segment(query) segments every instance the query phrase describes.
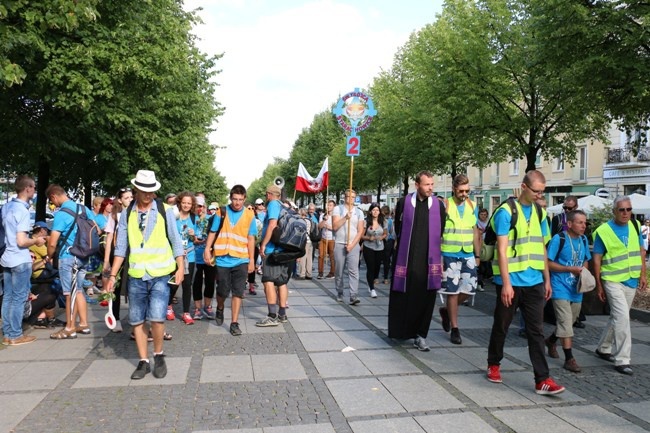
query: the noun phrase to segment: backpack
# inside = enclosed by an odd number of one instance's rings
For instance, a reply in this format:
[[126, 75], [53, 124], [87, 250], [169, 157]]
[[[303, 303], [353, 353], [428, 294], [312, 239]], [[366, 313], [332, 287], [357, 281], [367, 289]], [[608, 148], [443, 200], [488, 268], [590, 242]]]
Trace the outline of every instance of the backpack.
[[309, 220], [310, 226], [309, 238], [313, 244], [316, 244], [320, 242], [322, 237], [321, 233], [321, 229], [318, 228], [318, 224], [313, 222], [312, 220]]
[[[566, 232], [563, 231], [558, 234], [559, 236], [559, 244], [557, 252], [554, 258], [549, 258], [550, 261], [556, 262], [566, 242]], [[586, 237], [587, 236], [582, 235], [581, 237], [585, 246], [586, 251], [590, 250], [589, 249], [588, 241]]]
[[74, 212], [66, 208], [59, 210], [75, 217], [74, 221], [63, 240], [62, 245], [65, 245], [75, 225], [77, 226], [77, 231], [75, 238], [69, 251], [72, 255], [80, 259], [84, 260], [98, 253], [100, 240], [100, 230], [95, 221], [88, 217], [86, 211], [86, 207], [77, 203], [77, 210]]
[[[292, 209], [282, 206], [278, 220], [277, 225], [274, 229], [271, 238], [273, 243], [287, 252], [296, 253], [294, 254], [281, 256], [286, 262], [301, 257], [305, 254], [305, 249], [307, 241], [308, 231], [307, 221], [301, 217]], [[276, 257], [276, 262], [281, 263], [279, 258]], [[291, 255], [291, 259], [287, 258]]]
[[[518, 212], [514, 198], [508, 198], [505, 202], [500, 205], [492, 214], [486, 226], [485, 235], [482, 244], [480, 254], [480, 260], [485, 262], [493, 260], [497, 237], [496, 233], [492, 227], [492, 223], [494, 216], [500, 208], [506, 204], [508, 205], [511, 211], [511, 215], [510, 230], [514, 230], [514, 236], [512, 245], [513, 251], [517, 238], [516, 224], [518, 219]], [[533, 202], [533, 206], [535, 207], [540, 223], [542, 223], [542, 208], [537, 203]]]

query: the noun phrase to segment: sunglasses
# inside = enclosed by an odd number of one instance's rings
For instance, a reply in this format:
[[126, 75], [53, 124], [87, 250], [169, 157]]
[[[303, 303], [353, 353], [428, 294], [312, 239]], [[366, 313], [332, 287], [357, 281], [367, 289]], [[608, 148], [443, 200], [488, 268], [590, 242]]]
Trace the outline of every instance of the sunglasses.
[[144, 213], [140, 215], [139, 223], [139, 227], [140, 231], [143, 231], [145, 228], [147, 216], [147, 213]]
[[577, 207], [563, 206], [563, 209], [569, 211], [575, 210], [576, 208]]
[[131, 191], [131, 188], [125, 187], [127, 188], [123, 188], [119, 189], [119, 191], [120, 193], [129, 192]]
[[631, 212], [632, 210], [632, 208], [630, 207], [628, 208], [617, 208], [618, 212]]

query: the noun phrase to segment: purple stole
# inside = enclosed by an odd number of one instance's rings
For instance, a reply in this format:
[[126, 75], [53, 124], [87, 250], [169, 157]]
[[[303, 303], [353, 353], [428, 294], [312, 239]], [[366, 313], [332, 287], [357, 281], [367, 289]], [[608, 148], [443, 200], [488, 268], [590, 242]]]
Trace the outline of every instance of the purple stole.
[[[427, 290], [439, 290], [441, 286], [442, 276], [441, 235], [441, 224], [439, 208], [440, 205], [435, 198], [429, 197], [428, 202], [429, 214], [428, 239], [428, 269], [427, 267], [428, 279]], [[404, 200], [401, 231], [398, 247], [398, 251], [391, 290], [402, 293], [406, 293], [406, 282], [408, 258], [410, 243], [412, 234], [415, 208], [415, 192], [406, 196]], [[437, 206], [433, 208], [434, 200]]]

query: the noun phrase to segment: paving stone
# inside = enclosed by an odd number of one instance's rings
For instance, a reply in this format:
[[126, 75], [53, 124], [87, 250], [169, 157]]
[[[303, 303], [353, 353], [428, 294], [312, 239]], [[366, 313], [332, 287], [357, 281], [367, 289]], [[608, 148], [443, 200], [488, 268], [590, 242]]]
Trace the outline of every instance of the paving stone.
[[509, 372], [503, 375], [504, 384], [508, 387], [518, 392], [524, 397], [533, 401], [538, 404], [576, 402], [581, 402], [585, 400], [571, 391], [571, 388], [569, 388], [556, 377], [558, 384], [565, 386], [566, 390], [559, 394], [550, 396], [546, 395], [539, 395], [535, 393], [535, 385], [533, 371], [526, 371], [524, 372]]
[[[333, 305], [334, 301], [331, 297], [323, 294], [324, 295], [314, 296], [310, 296], [306, 298], [303, 298], [306, 300], [307, 304], [312, 306], [329, 305]], [[293, 298], [292, 300], [292, 305], [293, 303]]]
[[[14, 371], [13, 375], [2, 382], [2, 391], [26, 391], [33, 390], [38, 391], [54, 389], [79, 363], [79, 360], [63, 360], [61, 361], [33, 361], [29, 362], [25, 361], [18, 362], [22, 367], [17, 370], [9, 366], [7, 371]], [[4, 368], [5, 364], [2, 365], [4, 376]]]
[[[186, 380], [191, 358], [179, 358], [166, 356], [165, 359], [167, 365], [168, 373], [166, 377], [161, 379], [153, 377], [153, 374], [147, 374], [144, 379], [138, 380], [131, 380], [130, 377], [137, 366], [139, 359], [122, 359], [100, 360], [94, 361], [75, 383], [72, 388], [92, 388], [124, 386], [168, 385], [175, 384], [184, 384]], [[153, 370], [153, 358], [150, 362], [151, 369]]]
[[384, 377], [378, 378], [388, 390], [408, 412], [443, 410], [464, 408], [465, 406], [441, 386], [428, 376], [420, 375], [413, 375], [409, 376], [398, 376]]
[[376, 420], [358, 421], [353, 421], [349, 423], [354, 433], [424, 433], [424, 431], [413, 418], [399, 417], [401, 418], [393, 418]]
[[[487, 367], [488, 352], [487, 347], [480, 347], [476, 348], [472, 347], [467, 348], [456, 346], [455, 347], [448, 349], [462, 359], [470, 363], [480, 370], [485, 371]], [[523, 370], [523, 368], [506, 358], [501, 361], [501, 370], [504, 371]]]
[[383, 415], [401, 413], [406, 412], [403, 407], [386, 389], [376, 378], [369, 378], [367, 379], [355, 379], [327, 380], [326, 384], [344, 415], [348, 417], [358, 416]]
[[613, 405], [617, 407], [649, 423], [650, 423], [650, 401], [642, 401], [644, 402], [639, 402], [617, 403]]
[[586, 406], [558, 407], [548, 408], [549, 411], [570, 424], [586, 432], [593, 433], [609, 433], [611, 432], [640, 433], [646, 430], [631, 423], [623, 418], [611, 413], [600, 407], [592, 405]]
[[318, 305], [313, 307], [315, 311], [318, 315], [322, 317], [335, 316], [351, 316], [351, 313], [342, 305], [336, 303], [336, 305]]
[[438, 415], [416, 416], [415, 421], [428, 433], [435, 433], [439, 432], [452, 433], [481, 433], [498, 432], [475, 414], [471, 413], [444, 414]]
[[[2, 409], [2, 416], [0, 416], [0, 431], [9, 432], [15, 426], [37, 406], [47, 395], [47, 393], [14, 393], [4, 395], [0, 394], [0, 406]], [[3, 367], [3, 375], [6, 373]], [[1, 387], [2, 391], [8, 391]]]
[[364, 317], [373, 316], [380, 316], [386, 318], [387, 316], [387, 312], [385, 308], [380, 306], [370, 305], [364, 303], [368, 301], [365, 299], [363, 299], [361, 304], [354, 307], [354, 310]]
[[361, 362], [354, 352], [321, 352], [317, 353], [310, 353], [310, 357], [318, 370], [319, 375], [324, 378], [347, 377], [368, 376], [372, 375], [371, 371]]
[[304, 379], [307, 377], [303, 367], [296, 354], [277, 354], [273, 355], [251, 355], [254, 380], [259, 381], [297, 380]]
[[354, 348], [358, 350], [363, 349], [389, 348], [392, 347], [374, 332], [366, 330], [367, 331], [340, 331], [336, 334], [344, 341], [346, 345]]
[[529, 409], [525, 410], [505, 410], [492, 412], [492, 414], [513, 430], [519, 433], [546, 433], [550, 431], [554, 433], [582, 433], [583, 431], [573, 426], [555, 415], [544, 409]]
[[254, 377], [251, 358], [247, 355], [234, 355], [230, 356], [211, 356], [203, 358], [200, 383], [211, 382], [230, 382], [253, 381]]
[[291, 318], [291, 324], [296, 332], [304, 332], [327, 331], [331, 331], [330, 327], [326, 321], [318, 317], [311, 318]]
[[331, 350], [340, 351], [347, 346], [335, 332], [306, 332], [297, 334], [304, 347], [308, 352], [323, 351], [333, 351]]
[[529, 406], [535, 404], [531, 399], [525, 397], [515, 390], [503, 384], [493, 383], [489, 382], [486, 378], [485, 373], [480, 374], [446, 374], [441, 376], [473, 401], [480, 406], [489, 407]]
[[337, 316], [333, 317], [324, 317], [325, 322], [329, 325], [332, 330], [337, 331], [368, 330], [367, 326], [362, 323], [361, 321], [354, 317], [350, 316]]
[[314, 306], [306, 305], [291, 305], [287, 311], [287, 315], [291, 318], [296, 317], [318, 317]]
[[308, 424], [288, 426], [281, 426], [267, 427], [263, 429], [263, 433], [333, 433], [335, 432], [331, 424]]
[[410, 362], [407, 361], [403, 355], [393, 350], [364, 350], [353, 352], [374, 375], [396, 374], [421, 373], [419, 369]]

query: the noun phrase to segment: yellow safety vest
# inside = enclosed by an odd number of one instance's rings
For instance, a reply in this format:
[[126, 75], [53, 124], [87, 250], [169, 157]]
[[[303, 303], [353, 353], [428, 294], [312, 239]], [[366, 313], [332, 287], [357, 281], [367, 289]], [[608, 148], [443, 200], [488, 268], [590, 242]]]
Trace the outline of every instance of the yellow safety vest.
[[224, 256], [229, 255], [232, 257], [247, 259], [249, 258], [248, 245], [248, 233], [252, 222], [255, 217], [254, 212], [245, 208], [236, 225], [233, 227], [230, 223], [227, 210], [221, 217], [225, 219], [221, 230], [217, 238], [213, 247], [213, 256]]
[[[140, 231], [137, 217], [127, 218], [127, 230], [130, 250], [129, 257], [129, 268], [128, 272], [129, 276], [136, 278], [142, 278], [146, 273], [153, 277], [158, 277], [170, 274], [176, 270], [176, 264], [170, 244], [166, 234], [165, 220], [160, 214], [156, 214], [156, 223], [152, 233], [148, 240], [144, 243], [143, 233]], [[149, 212], [158, 212], [155, 202]], [[132, 212], [138, 213], [134, 205]], [[166, 210], [169, 206], [164, 205]]]
[[[531, 215], [528, 223], [525, 219], [522, 208], [519, 202], [515, 200], [518, 216], [515, 228], [508, 233], [508, 246], [506, 250], [508, 261], [508, 272], [511, 273], [525, 271], [528, 267], [542, 271], [545, 267], [545, 262], [544, 258], [545, 246], [541, 225], [546, 218], [546, 211], [542, 209], [541, 221], [539, 218], [534, 204], [531, 207]], [[500, 270], [498, 264], [498, 249], [495, 247], [492, 267], [494, 275], [500, 275]], [[504, 205], [503, 209], [510, 214], [512, 213], [509, 205]], [[492, 219], [491, 224], [494, 230], [494, 219]], [[517, 238], [515, 242], [515, 229], [517, 230]]]
[[606, 247], [606, 251], [602, 258], [601, 267], [601, 278], [606, 281], [621, 282], [640, 277], [642, 268], [639, 238], [633, 223], [629, 220], [628, 225], [629, 236], [627, 246], [619, 239], [608, 223], [603, 224], [594, 232], [594, 238], [598, 234]]
[[450, 221], [445, 224], [441, 247], [441, 252], [454, 253], [462, 251], [468, 253], [473, 253], [474, 228], [477, 224], [477, 220], [474, 213], [475, 205], [471, 200], [467, 199], [462, 219], [459, 213], [458, 208], [453, 198], [447, 202], [447, 213]]

